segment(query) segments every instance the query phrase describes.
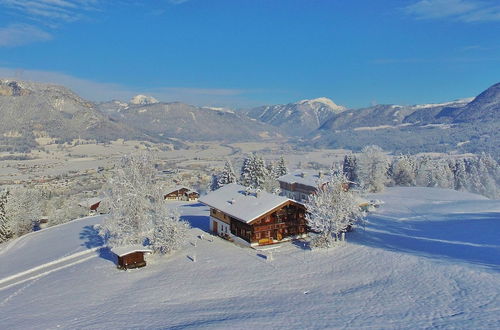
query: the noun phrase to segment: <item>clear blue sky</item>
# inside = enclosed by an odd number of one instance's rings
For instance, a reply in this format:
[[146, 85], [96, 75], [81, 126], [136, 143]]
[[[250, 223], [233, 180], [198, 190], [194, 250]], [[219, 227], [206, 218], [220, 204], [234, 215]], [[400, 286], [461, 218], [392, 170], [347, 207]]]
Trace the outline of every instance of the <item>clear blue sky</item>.
[[149, 1], [89, 0], [0, 0], [0, 76], [48, 81], [65, 84], [90, 100], [125, 99], [137, 93], [151, 94], [163, 101], [184, 101], [189, 103], [238, 107], [291, 102], [307, 98], [326, 96], [347, 107], [363, 107], [373, 103], [413, 104], [445, 101], [475, 95], [500, 80], [500, 1], [494, 0], [232, 0], [154, 0]]

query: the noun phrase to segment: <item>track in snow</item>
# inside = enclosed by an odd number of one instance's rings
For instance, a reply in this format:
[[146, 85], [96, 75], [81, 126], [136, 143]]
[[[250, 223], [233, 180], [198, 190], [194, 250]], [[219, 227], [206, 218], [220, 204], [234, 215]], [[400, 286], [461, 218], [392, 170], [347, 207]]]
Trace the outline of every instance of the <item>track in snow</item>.
[[19, 285], [28, 281], [40, 278], [54, 272], [80, 263], [95, 257], [98, 255], [96, 254], [91, 254], [103, 247], [95, 247], [95, 248], [72, 254], [45, 264], [40, 265], [22, 272], [0, 279], [0, 291], [7, 289], [14, 286]]

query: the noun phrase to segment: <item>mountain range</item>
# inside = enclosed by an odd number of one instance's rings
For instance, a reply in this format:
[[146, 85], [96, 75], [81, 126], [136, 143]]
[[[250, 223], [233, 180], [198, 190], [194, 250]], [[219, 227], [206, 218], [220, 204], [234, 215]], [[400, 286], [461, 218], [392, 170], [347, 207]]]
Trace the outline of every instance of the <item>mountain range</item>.
[[177, 102], [165, 103], [145, 95], [137, 95], [129, 101], [114, 101], [95, 103], [83, 99], [65, 87], [47, 84], [13, 80], [0, 80], [0, 147], [0, 151], [19, 150], [28, 150], [37, 146], [36, 137], [50, 137], [57, 143], [79, 138], [92, 139], [98, 141], [109, 141], [119, 138], [171, 143], [175, 146], [182, 147], [184, 141], [221, 141], [225, 142], [288, 139], [299, 146], [359, 149], [368, 144], [377, 144], [387, 150], [412, 153], [426, 151], [453, 152], [479, 152], [484, 151], [500, 155], [500, 83], [493, 85], [476, 97], [437, 104], [406, 105], [378, 105], [361, 109], [347, 109], [324, 97], [279, 105], [268, 105], [235, 112], [228, 108], [200, 107]]

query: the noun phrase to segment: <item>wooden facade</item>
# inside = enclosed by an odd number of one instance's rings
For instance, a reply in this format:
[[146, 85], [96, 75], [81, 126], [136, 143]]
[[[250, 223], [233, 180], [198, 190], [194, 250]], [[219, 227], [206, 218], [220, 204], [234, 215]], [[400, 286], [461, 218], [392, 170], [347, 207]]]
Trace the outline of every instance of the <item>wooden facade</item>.
[[199, 193], [195, 191], [189, 189], [185, 187], [180, 187], [182, 188], [176, 189], [164, 195], [164, 199], [169, 200], [192, 201], [196, 201], [199, 197]]
[[252, 245], [264, 245], [276, 243], [285, 240], [306, 235], [308, 231], [305, 215], [305, 207], [301, 204], [289, 200], [248, 223], [239, 220], [212, 207], [210, 213], [212, 218], [211, 230], [222, 236], [235, 236]]
[[123, 269], [129, 269], [142, 267], [146, 266], [146, 262], [144, 258], [144, 252], [142, 251], [136, 251], [122, 256], [118, 256], [118, 268]]

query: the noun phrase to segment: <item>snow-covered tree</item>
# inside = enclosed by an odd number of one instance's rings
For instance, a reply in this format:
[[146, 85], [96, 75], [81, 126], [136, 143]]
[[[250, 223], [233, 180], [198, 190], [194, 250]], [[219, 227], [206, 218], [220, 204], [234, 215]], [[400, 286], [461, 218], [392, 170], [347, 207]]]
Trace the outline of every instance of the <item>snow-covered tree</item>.
[[456, 159], [453, 165], [454, 183], [454, 189], [457, 190], [466, 190], [468, 183], [467, 171], [465, 161], [463, 158], [458, 158], [460, 159]]
[[414, 186], [416, 182], [416, 171], [414, 159], [408, 155], [401, 155], [393, 160], [390, 169], [391, 177], [393, 181], [394, 185], [403, 186]]
[[133, 156], [129, 155], [122, 157], [115, 175], [109, 178], [108, 187], [104, 192], [108, 201], [110, 209], [110, 214], [105, 219], [102, 227], [102, 231], [110, 246], [120, 246], [132, 244], [142, 244], [147, 237], [147, 232], [151, 229], [153, 224], [154, 204], [154, 186], [156, 183], [156, 170], [153, 165], [153, 161], [150, 155], [144, 153], [138, 156]]
[[148, 241], [152, 244], [155, 251], [162, 253], [167, 253], [180, 246], [178, 242], [184, 240], [188, 225], [179, 219], [178, 215], [168, 210], [163, 198], [162, 187], [158, 184], [157, 171], [154, 166], [154, 160], [150, 154], [143, 153], [137, 156], [124, 156], [114, 176], [110, 178], [105, 193], [110, 210], [109, 216], [105, 220], [101, 229], [101, 233], [106, 239], [109, 246], [120, 246], [134, 244], [143, 244]]
[[359, 168], [360, 168], [359, 173], [360, 182], [365, 189], [371, 192], [377, 192], [382, 191], [387, 180], [387, 171], [389, 164], [388, 158], [381, 148], [375, 145], [371, 145], [363, 148], [358, 160]]
[[479, 157], [477, 162], [478, 170], [478, 174], [480, 178], [482, 184], [483, 194], [490, 198], [500, 198], [500, 165], [489, 155], [482, 153]]
[[359, 183], [358, 173], [359, 169], [357, 164], [357, 160], [355, 156], [353, 155], [345, 155], [342, 167], [342, 170], [347, 180], [353, 183]]
[[32, 231], [35, 223], [40, 220], [43, 215], [44, 201], [44, 197], [42, 192], [31, 188], [19, 187], [15, 187], [9, 192], [5, 209], [10, 228], [15, 236], [20, 236]]
[[1, 243], [8, 240], [13, 237], [13, 234], [8, 221], [6, 211], [6, 207], [8, 195], [8, 191], [0, 191], [0, 243]]
[[283, 156], [282, 155], [275, 165], [274, 168], [275, 177], [278, 178], [284, 175], [288, 174], [288, 172], [289, 172], [287, 167], [286, 162]]
[[218, 175], [212, 173], [211, 178], [208, 188], [209, 191], [214, 191], [220, 188], [219, 180]]
[[229, 159], [227, 159], [225, 163], [224, 167], [222, 171], [218, 176], [218, 183], [219, 187], [221, 187], [227, 184], [236, 182], [237, 181], [235, 172], [231, 163]]
[[241, 172], [241, 184], [248, 187], [256, 189], [263, 189], [263, 183], [266, 179], [268, 172], [266, 167], [265, 162], [262, 157], [252, 154], [244, 160]]
[[167, 254], [179, 249], [185, 244], [188, 232], [189, 226], [187, 222], [180, 219], [180, 215], [177, 209], [175, 209], [168, 207], [163, 203], [161, 191], [158, 191], [155, 197], [158, 201], [154, 203], [153, 212], [153, 228], [149, 236], [150, 245], [154, 252], [162, 254]]
[[317, 193], [310, 196], [305, 205], [307, 210], [306, 217], [308, 224], [312, 231], [319, 233], [313, 242], [313, 246], [320, 247], [327, 247], [332, 246], [334, 241], [338, 239], [340, 234], [347, 231], [348, 228], [363, 218], [363, 214], [359, 206], [357, 197], [352, 190], [346, 190], [344, 185], [347, 179], [342, 173], [333, 173], [327, 182], [318, 184]]

